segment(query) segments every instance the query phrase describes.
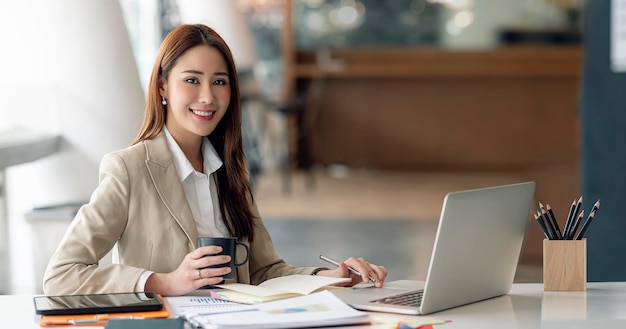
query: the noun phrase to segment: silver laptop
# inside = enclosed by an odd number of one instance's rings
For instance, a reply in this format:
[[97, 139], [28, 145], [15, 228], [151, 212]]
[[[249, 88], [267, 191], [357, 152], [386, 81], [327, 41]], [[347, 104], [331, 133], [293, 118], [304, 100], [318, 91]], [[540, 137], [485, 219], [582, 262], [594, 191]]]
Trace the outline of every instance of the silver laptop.
[[376, 288], [370, 285], [360, 287], [332, 290], [339, 298], [356, 309], [407, 314], [427, 314], [507, 294], [512, 285], [525, 233], [535, 189], [534, 181], [515, 184], [448, 193], [444, 200], [426, 281], [401, 280], [385, 283], [384, 288]]

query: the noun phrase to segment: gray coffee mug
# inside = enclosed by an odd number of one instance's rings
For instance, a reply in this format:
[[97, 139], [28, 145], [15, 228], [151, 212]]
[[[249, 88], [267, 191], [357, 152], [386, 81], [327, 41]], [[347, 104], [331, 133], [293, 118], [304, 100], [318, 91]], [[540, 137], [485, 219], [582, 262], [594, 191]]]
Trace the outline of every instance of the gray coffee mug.
[[[222, 252], [211, 255], [206, 255], [204, 256], [227, 255], [231, 255], [231, 260], [229, 263], [212, 265], [205, 268], [209, 268], [230, 267], [232, 271], [229, 273], [223, 276], [223, 278], [228, 279], [234, 278], [235, 271], [237, 267], [241, 266], [247, 262], [249, 258], [249, 249], [247, 245], [237, 241], [237, 238], [233, 237], [199, 237], [197, 240], [197, 247], [216, 245], [222, 247]], [[245, 259], [239, 263], [236, 262], [237, 246], [243, 246], [246, 251]]]

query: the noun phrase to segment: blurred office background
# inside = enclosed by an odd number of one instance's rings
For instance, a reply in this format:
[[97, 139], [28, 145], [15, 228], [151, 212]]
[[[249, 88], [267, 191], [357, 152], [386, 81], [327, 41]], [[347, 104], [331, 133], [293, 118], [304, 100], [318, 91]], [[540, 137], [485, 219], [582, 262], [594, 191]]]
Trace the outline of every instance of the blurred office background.
[[[0, 145], [2, 152], [0, 236], [0, 293], [40, 293], [42, 269], [72, 216], [75, 206], [87, 201], [97, 182], [98, 163], [103, 154], [127, 146], [136, 134], [142, 117], [145, 89], [157, 49], [166, 32], [180, 23], [207, 23], [223, 35], [234, 53], [243, 87], [245, 147], [258, 205], [280, 254], [295, 265], [322, 265], [316, 257], [321, 253], [338, 258], [361, 256], [390, 268], [392, 279], [411, 278], [424, 280], [443, 196], [450, 191], [532, 180], [537, 182], [536, 200], [549, 203], [563, 219], [572, 201], [581, 194], [580, 99], [583, 68], [585, 3], [578, 0], [153, 0], [0, 0], [0, 35], [5, 47], [0, 56]], [[516, 281], [541, 282], [541, 233], [529, 213], [529, 224]]]

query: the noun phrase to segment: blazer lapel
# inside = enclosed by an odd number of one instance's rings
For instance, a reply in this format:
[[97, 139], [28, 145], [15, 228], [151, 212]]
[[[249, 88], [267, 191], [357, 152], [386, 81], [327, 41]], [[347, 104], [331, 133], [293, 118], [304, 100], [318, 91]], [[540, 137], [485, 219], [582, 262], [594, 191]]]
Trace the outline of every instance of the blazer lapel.
[[185, 233], [193, 246], [195, 246], [198, 233], [195, 221], [187, 200], [182, 184], [177, 173], [173, 158], [168, 146], [165, 134], [162, 130], [157, 136], [150, 140], [145, 140], [146, 151], [147, 157], [145, 161], [150, 176], [160, 197], [171, 215]]

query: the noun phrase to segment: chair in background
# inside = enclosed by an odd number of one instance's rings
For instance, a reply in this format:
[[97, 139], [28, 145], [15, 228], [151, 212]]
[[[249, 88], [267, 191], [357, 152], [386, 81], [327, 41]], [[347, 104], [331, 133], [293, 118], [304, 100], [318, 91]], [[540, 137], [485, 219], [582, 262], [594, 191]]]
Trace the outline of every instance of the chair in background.
[[[299, 170], [304, 169], [306, 175], [305, 182], [308, 192], [315, 187], [315, 173], [320, 165], [315, 161], [313, 137], [317, 119], [320, 111], [319, 101], [322, 93], [324, 82], [322, 78], [312, 80], [307, 88], [293, 98], [279, 105], [264, 94], [258, 87], [256, 78], [253, 70], [239, 70], [238, 73], [241, 89], [243, 147], [246, 157], [246, 165], [250, 175], [250, 183], [254, 191], [259, 176], [263, 174], [267, 165], [275, 161], [281, 172], [283, 194], [287, 195], [292, 193], [292, 175]], [[273, 112], [278, 114], [283, 127], [278, 138], [272, 135], [269, 117]], [[289, 136], [289, 128], [295, 128], [295, 136]], [[291, 152], [290, 143], [294, 143], [296, 152]], [[270, 145], [278, 143], [282, 145]]]
[[256, 104], [262, 107], [268, 107], [267, 101], [258, 90], [253, 70], [251, 69], [243, 69], [237, 72], [240, 83], [241, 89], [242, 125], [242, 139], [243, 147], [246, 159], [246, 166], [250, 176], [249, 178], [251, 187], [254, 192], [258, 178], [263, 172], [262, 154], [261, 143], [264, 127], [260, 128], [255, 122], [260, 120], [253, 114], [253, 108]]
[[324, 78], [318, 78], [313, 80], [306, 89], [284, 105], [277, 108], [278, 112], [284, 117], [287, 124], [295, 124], [296, 131], [294, 143], [296, 147], [296, 152], [292, 152], [288, 147], [284, 156], [282, 165], [283, 193], [290, 194], [292, 190], [292, 175], [295, 170], [304, 169], [306, 176], [305, 180], [306, 188], [309, 191], [315, 187], [315, 175], [320, 165], [315, 158], [315, 145], [314, 140], [316, 123], [320, 112], [320, 101], [324, 85]]

